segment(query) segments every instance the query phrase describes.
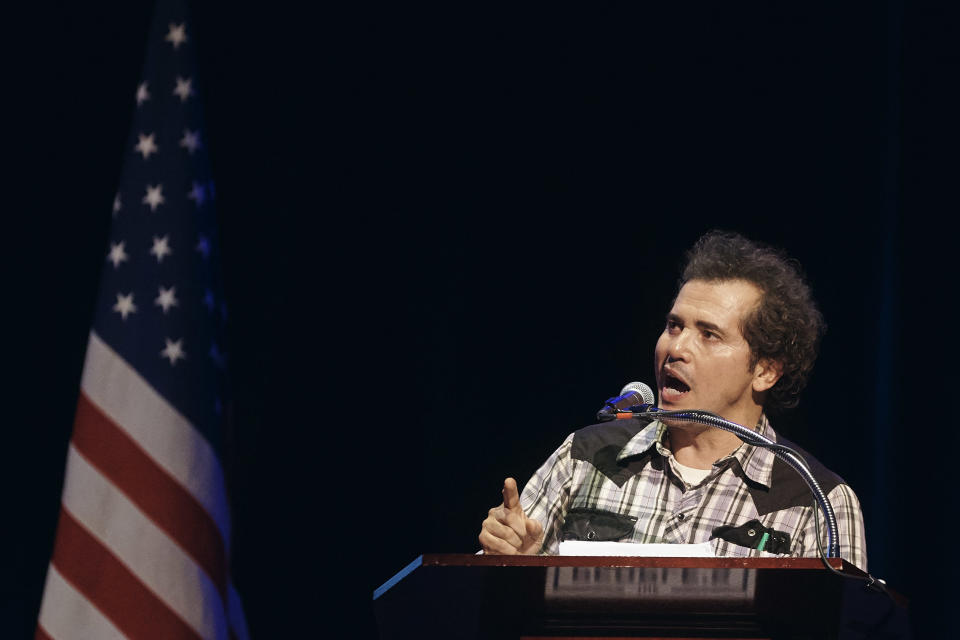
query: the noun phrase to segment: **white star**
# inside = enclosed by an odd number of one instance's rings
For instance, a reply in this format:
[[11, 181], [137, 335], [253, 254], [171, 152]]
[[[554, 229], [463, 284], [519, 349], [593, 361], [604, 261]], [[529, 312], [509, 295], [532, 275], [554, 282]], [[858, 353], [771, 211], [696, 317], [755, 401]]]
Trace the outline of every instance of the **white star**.
[[208, 353], [213, 360], [217, 367], [222, 369], [225, 365], [226, 355], [220, 352], [218, 347], [216, 343], [212, 343], [212, 345]]
[[188, 40], [185, 29], [185, 23], [176, 24], [172, 23], [169, 23], [169, 29], [168, 33], [165, 37], [165, 40], [171, 42], [176, 51], [180, 45]]
[[215, 306], [215, 302], [213, 294], [211, 290], [207, 289], [204, 294], [203, 303], [208, 309], [208, 311], [212, 312]]
[[112, 262], [115, 269], [118, 268], [120, 263], [128, 260], [128, 256], [125, 252], [125, 242], [122, 241], [118, 243], [111, 243], [111, 247], [108, 256], [108, 261]]
[[166, 289], [160, 285], [159, 290], [159, 296], [155, 299], [154, 304], [162, 307], [164, 315], [168, 312], [169, 308], [174, 306], [178, 306], [178, 301], [175, 295], [175, 287], [171, 287]]
[[116, 296], [117, 300], [116, 304], [112, 308], [113, 310], [121, 314], [122, 320], [126, 320], [127, 315], [137, 312], [137, 308], [133, 301], [133, 293], [124, 296], [117, 292]]
[[180, 146], [187, 149], [189, 154], [191, 155], [199, 148], [203, 148], [199, 136], [199, 131], [191, 131], [188, 129], [184, 129], [184, 134], [179, 143]]
[[156, 211], [157, 207], [165, 202], [165, 199], [162, 194], [162, 183], [155, 186], [147, 185], [146, 190], [146, 194], [143, 199], [142, 202], [149, 205], [152, 211]]
[[114, 218], [116, 215], [122, 208], [121, 196], [120, 196], [119, 191], [115, 196], [113, 202], [112, 211]]
[[168, 358], [172, 366], [175, 365], [177, 360], [186, 358], [186, 354], [182, 347], [182, 339], [176, 341], [172, 341], [168, 338], [165, 338], [166, 347], [160, 353], [161, 357]]
[[171, 254], [172, 250], [169, 246], [169, 235], [165, 235], [162, 239], [154, 235], [153, 241], [153, 245], [150, 251], [150, 253], [156, 256], [158, 263], [162, 262], [163, 257]]
[[141, 133], [138, 136], [139, 140], [135, 148], [136, 151], [142, 154], [144, 159], [148, 159], [150, 154], [159, 152], [155, 142], [155, 134], [151, 133], [148, 137]]
[[210, 251], [210, 244], [208, 239], [204, 235], [200, 235], [199, 237], [198, 243], [195, 248], [199, 252], [200, 252], [205, 259], [209, 257]]
[[193, 95], [193, 90], [191, 86], [191, 78], [184, 79], [178, 75], [176, 78], [176, 86], [172, 94], [179, 96], [182, 102], [185, 102], [189, 96]]
[[196, 182], [193, 182], [191, 191], [187, 193], [187, 197], [195, 201], [198, 208], [206, 201], [206, 195], [204, 187], [200, 184]]
[[138, 108], [142, 103], [150, 99], [150, 95], [148, 89], [148, 83], [144, 81], [138, 86], [136, 94], [136, 100]]

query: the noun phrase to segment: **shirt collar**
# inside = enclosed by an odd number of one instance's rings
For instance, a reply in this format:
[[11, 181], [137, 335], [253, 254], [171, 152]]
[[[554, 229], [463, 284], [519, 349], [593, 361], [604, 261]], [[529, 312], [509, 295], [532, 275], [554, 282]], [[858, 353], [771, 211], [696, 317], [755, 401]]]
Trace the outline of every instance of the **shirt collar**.
[[653, 447], [656, 446], [661, 455], [667, 455], [668, 451], [664, 449], [661, 442], [665, 429], [665, 425], [658, 420], [654, 420], [632, 437], [616, 456], [618, 462], [628, 458], [646, 453]]
[[[748, 478], [769, 488], [771, 484], [773, 465], [775, 458], [773, 451], [769, 448], [750, 445], [744, 443], [727, 458], [734, 458]], [[757, 432], [776, 442], [777, 436], [764, 413], [755, 428]]]
[[[773, 464], [775, 457], [770, 449], [742, 443], [735, 451], [715, 463], [720, 464], [730, 459], [737, 463], [748, 478], [767, 487], [771, 486]], [[667, 427], [657, 419], [632, 437], [618, 454], [617, 460], [621, 461], [627, 458], [643, 454], [653, 449], [666, 458], [672, 454], [666, 444]], [[766, 415], [762, 415], [754, 430], [776, 442], [777, 437]]]

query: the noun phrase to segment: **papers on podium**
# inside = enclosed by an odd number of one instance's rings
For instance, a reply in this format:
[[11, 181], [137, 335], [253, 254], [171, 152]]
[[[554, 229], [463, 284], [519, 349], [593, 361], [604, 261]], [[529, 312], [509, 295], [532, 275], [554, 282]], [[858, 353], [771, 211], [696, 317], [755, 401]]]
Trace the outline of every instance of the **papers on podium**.
[[565, 541], [559, 543], [559, 556], [632, 556], [655, 557], [716, 557], [709, 541], [697, 544], [652, 544], [585, 541]]

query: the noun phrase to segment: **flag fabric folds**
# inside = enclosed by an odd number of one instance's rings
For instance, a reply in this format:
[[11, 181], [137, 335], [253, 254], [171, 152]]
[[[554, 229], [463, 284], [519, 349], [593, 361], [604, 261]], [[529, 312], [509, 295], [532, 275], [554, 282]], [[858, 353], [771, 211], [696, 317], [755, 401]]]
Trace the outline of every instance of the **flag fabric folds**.
[[143, 76], [136, 90], [136, 110], [124, 156], [120, 187], [113, 203], [111, 231], [80, 386], [80, 393], [68, 455], [58, 526], [35, 637], [42, 639], [91, 638], [248, 638], [239, 597], [232, 586], [229, 569], [231, 526], [224, 475], [221, 436], [227, 397], [226, 350], [223, 338], [226, 313], [218, 267], [219, 256], [207, 146], [197, 88], [194, 35], [183, 0], [159, 0], [151, 27]]

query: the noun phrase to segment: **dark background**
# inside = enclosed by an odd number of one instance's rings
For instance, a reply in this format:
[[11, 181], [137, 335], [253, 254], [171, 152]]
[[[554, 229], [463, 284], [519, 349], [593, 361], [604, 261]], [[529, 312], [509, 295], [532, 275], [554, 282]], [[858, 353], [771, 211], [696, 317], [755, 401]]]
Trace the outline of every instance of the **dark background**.
[[[523, 482], [572, 429], [589, 423], [599, 404], [631, 380], [652, 381], [652, 350], [674, 290], [682, 253], [704, 230], [723, 227], [784, 248], [804, 265], [830, 327], [802, 405], [774, 423], [850, 482], [864, 503], [871, 572], [911, 598], [917, 637], [943, 637], [957, 630], [949, 605], [956, 600], [953, 478], [959, 425], [947, 410], [958, 385], [954, 245], [957, 228], [957, 13], [930, 2], [683, 3], [524, 7], [486, 3], [367, 3], [333, 11], [286, 2], [257, 7], [219, 1], [196, 3], [194, 23], [220, 217], [230, 315], [237, 425], [228, 464], [235, 521], [234, 577], [256, 639], [292, 632], [320, 637], [340, 617], [371, 633], [371, 591], [421, 552], [473, 552], [481, 521], [508, 474]], [[11, 510], [0, 636], [31, 637], [53, 537], [80, 370], [144, 51], [150, 7], [117, 1], [79, 5], [41, 4], [6, 26], [14, 36], [5, 84], [8, 127], [5, 260], [10, 450], [5, 468]]]

